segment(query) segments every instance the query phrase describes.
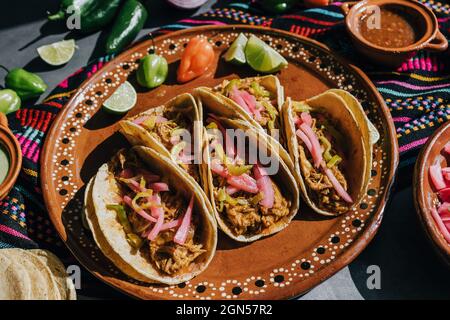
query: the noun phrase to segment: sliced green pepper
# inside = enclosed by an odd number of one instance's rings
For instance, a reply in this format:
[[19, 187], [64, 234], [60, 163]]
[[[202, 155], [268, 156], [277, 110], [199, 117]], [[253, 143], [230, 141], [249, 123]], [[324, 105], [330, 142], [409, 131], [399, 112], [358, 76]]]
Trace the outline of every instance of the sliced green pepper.
[[21, 99], [23, 101], [33, 98], [39, 97], [43, 93], [47, 90], [47, 84], [37, 75], [20, 68], [16, 68], [10, 71], [9, 71], [5, 79], [5, 86], [9, 89], [14, 90]]
[[114, 54], [119, 52], [132, 42], [143, 28], [148, 16], [147, 10], [143, 4], [136, 0], [127, 0], [120, 10], [120, 11], [115, 21], [106, 43], [106, 54]]
[[109, 210], [113, 210], [117, 213], [117, 217], [118, 217], [120, 223], [124, 229], [125, 233], [132, 233], [132, 228], [130, 223], [129, 222], [124, 206], [120, 205], [107, 205], [107, 209]]
[[342, 160], [342, 158], [338, 155], [334, 155], [327, 163], [327, 167], [329, 168], [333, 168], [332, 167], [339, 164]]
[[304, 102], [292, 101], [292, 107], [294, 112], [299, 113], [304, 112], [309, 113], [311, 109], [311, 107]]
[[327, 138], [323, 136], [321, 136], [319, 137], [320, 143], [321, 141], [324, 146], [324, 148], [323, 155], [325, 160], [328, 161], [332, 158], [332, 156], [330, 152], [331, 150], [331, 144]]
[[230, 163], [226, 163], [226, 166], [229, 173], [234, 176], [239, 176], [245, 173], [246, 173], [253, 168], [253, 165], [245, 165], [241, 166], [232, 164]]
[[14, 112], [20, 109], [21, 105], [21, 101], [20, 97], [16, 94], [16, 92], [10, 89], [3, 89], [5, 90], [0, 90], [0, 112], [7, 114]]
[[168, 73], [168, 64], [165, 58], [155, 54], [150, 54], [141, 59], [139, 67], [137, 73], [137, 80], [140, 85], [146, 88], [152, 89], [159, 86], [164, 83], [167, 77]]
[[233, 87], [237, 86], [235, 87], [239, 88], [241, 81], [240, 83], [240, 79], [232, 79], [226, 86], [224, 89], [224, 93], [228, 96], [233, 88]]
[[134, 248], [136, 249], [140, 249], [141, 248], [143, 244], [143, 240], [137, 235], [133, 233], [127, 233], [127, 240], [130, 245]]
[[250, 85], [253, 90], [254, 95], [258, 97], [270, 97], [270, 92], [268, 91], [262, 86], [258, 83], [258, 82], [254, 81]]

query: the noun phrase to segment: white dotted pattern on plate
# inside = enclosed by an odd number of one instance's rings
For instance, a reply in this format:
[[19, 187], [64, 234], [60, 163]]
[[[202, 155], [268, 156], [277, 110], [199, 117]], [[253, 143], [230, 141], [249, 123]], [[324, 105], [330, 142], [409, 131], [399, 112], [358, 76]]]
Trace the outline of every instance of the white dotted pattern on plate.
[[[172, 298], [223, 299], [235, 299], [247, 295], [255, 297], [266, 291], [269, 286], [281, 288], [291, 285], [295, 278], [306, 279], [338, 257], [340, 252], [351, 244], [353, 240], [365, 227], [365, 222], [377, 208], [377, 195], [382, 194], [386, 191], [383, 186], [375, 185], [374, 179], [371, 179], [367, 195], [361, 203], [360, 208], [341, 216], [341, 228], [329, 236], [328, 242], [320, 244], [307, 255], [294, 261], [289, 265], [276, 268], [266, 277], [255, 275], [240, 281], [232, 279], [219, 283], [198, 282], [194, 284], [195, 279], [177, 286], [149, 286], [149, 290], [159, 294], [165, 294]], [[127, 75], [137, 68], [137, 62], [144, 54], [137, 52], [132, 55], [130, 63], [121, 63], [117, 65], [115, 71], [106, 73], [102, 77], [102, 81], [94, 84], [88, 89], [88, 94], [79, 96], [76, 102], [76, 106], [63, 125], [62, 130], [65, 134], [63, 138], [55, 142], [57, 153], [52, 157], [57, 170], [52, 175], [57, 186], [56, 191], [62, 196], [61, 209], [65, 208], [68, 203], [78, 191], [78, 187], [71, 181], [75, 174], [71, 168], [74, 156], [72, 152], [80, 131], [90, 116], [101, 104], [100, 98], [113, 92]], [[324, 74], [331, 80], [337, 83], [339, 88], [350, 91], [362, 101], [367, 101], [366, 91], [354, 89], [355, 77], [351, 74], [346, 73], [344, 68], [338, 61], [314, 48], [306, 49], [301, 42], [261, 35], [260, 37], [285, 56], [292, 59], [301, 60]], [[379, 146], [385, 143], [383, 136], [374, 149], [372, 177], [381, 174], [379, 181], [383, 180], [388, 172], [388, 167], [383, 164], [387, 160], [387, 156]], [[148, 51], [156, 50], [159, 54], [166, 56], [174, 55], [188, 42], [190, 38], [179, 38], [176, 40], [166, 39], [157, 48], [149, 47]], [[89, 250], [91, 258], [98, 262], [101, 252], [86, 235], [82, 226], [77, 235], [81, 246]], [[372, 102], [366, 105], [365, 109], [370, 111], [369, 116], [379, 130], [383, 132], [382, 122], [377, 112], [377, 104]], [[220, 34], [220, 40], [216, 40], [215, 45], [219, 47], [227, 45], [239, 34], [233, 32]], [[109, 262], [106, 268], [114, 275], [121, 273]], [[73, 225], [78, 219], [72, 217], [68, 224], [68, 230], [74, 232]], [[78, 202], [73, 210], [81, 212], [83, 204]], [[128, 278], [127, 281], [137, 284], [146, 285]]]

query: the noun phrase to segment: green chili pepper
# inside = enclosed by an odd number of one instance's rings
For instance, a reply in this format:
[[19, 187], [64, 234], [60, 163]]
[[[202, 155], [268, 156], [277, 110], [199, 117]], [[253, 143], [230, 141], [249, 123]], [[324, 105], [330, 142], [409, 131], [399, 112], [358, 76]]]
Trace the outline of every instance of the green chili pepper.
[[127, 236], [127, 240], [130, 245], [134, 248], [136, 249], [140, 249], [141, 248], [143, 244], [143, 240], [137, 235], [133, 233], [128, 233]]
[[253, 94], [257, 97], [270, 97], [270, 93], [262, 86], [258, 83], [259, 82], [254, 81], [250, 85], [253, 90]]
[[323, 136], [321, 136], [319, 137], [320, 143], [321, 141], [324, 146], [324, 148], [323, 155], [326, 161], [328, 161], [332, 158], [331, 151], [331, 144], [327, 138]]
[[342, 160], [342, 158], [338, 155], [334, 155], [327, 163], [327, 167], [329, 168], [333, 168], [332, 167], [339, 164]]
[[37, 75], [20, 68], [16, 68], [8, 72], [8, 74], [5, 79], [5, 84], [6, 88], [10, 89], [15, 91], [20, 98], [24, 101], [28, 99], [38, 97], [47, 90], [47, 84]]
[[92, 6], [87, 7], [85, 11], [80, 12], [81, 32], [88, 33], [94, 32], [100, 30], [109, 24], [115, 17], [120, 5], [123, 0], [95, 0]]
[[118, 53], [133, 41], [142, 29], [147, 19], [148, 15], [145, 6], [136, 0], [127, 0], [121, 9], [120, 12], [115, 21], [106, 43], [106, 53], [111, 54]]
[[243, 166], [235, 165], [230, 163], [226, 163], [226, 166], [229, 173], [234, 176], [239, 176], [246, 173], [253, 168], [253, 165], [241, 165]]
[[276, 14], [280, 14], [285, 12], [290, 9], [298, 2], [300, 1], [296, 0], [263, 0], [261, 3], [262, 7], [266, 10], [272, 13]]
[[292, 101], [292, 107], [294, 112], [299, 113], [304, 112], [309, 113], [311, 109], [311, 107], [304, 102], [302, 102]]
[[224, 89], [224, 93], [227, 95], [228, 95], [232, 92], [230, 91], [236, 86], [238, 90], [241, 83], [240, 79], [232, 79], [226, 86]]
[[95, 4], [96, 0], [62, 0], [60, 5], [60, 9], [57, 13], [49, 15], [48, 18], [50, 21], [54, 21], [61, 20], [65, 18], [70, 14], [68, 10], [73, 10], [71, 14], [76, 13], [81, 14], [86, 11], [92, 6]]
[[114, 210], [117, 214], [119, 221], [123, 228], [126, 233], [132, 233], [132, 228], [128, 219], [125, 209], [122, 205], [107, 205], [107, 209], [110, 210]]
[[168, 73], [168, 64], [165, 58], [155, 54], [150, 54], [141, 59], [139, 67], [137, 73], [137, 80], [140, 85], [147, 88], [151, 89], [159, 86], [164, 83], [167, 77]]
[[19, 96], [18, 96], [16, 92], [10, 89], [2, 89], [4, 90], [0, 90], [0, 112], [7, 114], [17, 111], [21, 106], [21, 100]]

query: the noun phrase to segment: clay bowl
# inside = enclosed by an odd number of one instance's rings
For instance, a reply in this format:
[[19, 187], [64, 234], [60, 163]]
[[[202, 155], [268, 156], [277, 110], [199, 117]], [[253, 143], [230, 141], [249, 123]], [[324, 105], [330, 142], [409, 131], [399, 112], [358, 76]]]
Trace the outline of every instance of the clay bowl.
[[6, 116], [2, 113], [0, 113], [0, 145], [5, 149], [9, 156], [10, 166], [8, 174], [5, 179], [0, 185], [0, 200], [2, 200], [9, 192], [13, 186], [19, 174], [22, 162], [22, 155], [20, 146], [17, 140], [13, 134], [8, 127], [8, 122]]
[[438, 199], [436, 192], [432, 189], [431, 180], [428, 171], [430, 166], [436, 161], [440, 161], [442, 166], [450, 166], [450, 160], [442, 155], [442, 150], [447, 142], [450, 141], [450, 122], [441, 126], [429, 140], [421, 152], [415, 166], [413, 187], [415, 207], [421, 222], [428, 236], [437, 252], [443, 257], [446, 262], [450, 265], [450, 246], [439, 231], [431, 214], [431, 208], [436, 206]]
[[[354, 45], [358, 51], [371, 60], [378, 64], [394, 67], [400, 66], [406, 60], [413, 56], [418, 50], [445, 51], [448, 46], [448, 42], [445, 36], [439, 30], [437, 19], [433, 12], [424, 5], [418, 2], [410, 0], [365, 0], [358, 2], [349, 2], [342, 4], [341, 8], [346, 16], [345, 23]], [[360, 26], [363, 16], [373, 11], [374, 6], [378, 6], [381, 10], [385, 9], [394, 10], [402, 14], [402, 16], [407, 17], [408, 21], [414, 29], [416, 33], [416, 42], [411, 45], [399, 48], [394, 48], [382, 47], [370, 42], [363, 37], [361, 33]]]

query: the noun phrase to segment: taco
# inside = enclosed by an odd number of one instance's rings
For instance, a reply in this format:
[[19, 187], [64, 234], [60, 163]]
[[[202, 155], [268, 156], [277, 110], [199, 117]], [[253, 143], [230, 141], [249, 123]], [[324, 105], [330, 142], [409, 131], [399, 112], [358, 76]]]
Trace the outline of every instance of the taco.
[[108, 163], [101, 167], [87, 190], [86, 205], [86, 218], [96, 241], [102, 251], [119, 269], [132, 278], [151, 283], [176, 284], [189, 280], [204, 271], [214, 256], [217, 242], [217, 227], [199, 187], [189, 176], [172, 161], [148, 147], [134, 147], [128, 151], [122, 150]]
[[[302, 102], [298, 102], [287, 99], [282, 109], [283, 118], [288, 147], [298, 174], [299, 184], [304, 198], [312, 209], [321, 214], [331, 216], [343, 214], [359, 204], [367, 189], [369, 181], [372, 158], [372, 147], [375, 141], [376, 129], [368, 120], [363, 111], [355, 108], [350, 108], [342, 97], [343, 93], [337, 94], [333, 89]], [[353, 97], [349, 93], [345, 93], [346, 98]]]
[[[220, 85], [213, 88], [200, 87], [195, 90], [193, 94], [197, 99], [202, 101], [203, 105], [207, 105], [214, 109], [214, 113], [218, 116], [233, 119], [241, 119], [246, 121], [256, 129], [265, 131], [268, 135], [262, 137], [272, 144], [278, 149], [278, 153], [287, 165], [291, 164], [289, 155], [283, 146], [285, 146], [284, 132], [282, 129], [281, 107], [284, 101], [284, 90], [277, 77], [271, 75], [269, 76], [239, 79], [226, 80]], [[290, 167], [291, 171], [295, 168]]]
[[169, 158], [176, 162], [199, 183], [198, 161], [194, 161], [194, 156], [200, 154], [201, 150], [201, 135], [202, 131], [201, 126], [196, 126], [200, 118], [199, 111], [192, 95], [188, 94], [181, 94], [163, 105], [146, 111], [133, 117], [120, 122], [120, 131], [132, 145], [142, 145], [154, 149], [164, 156]]
[[[201, 173], [203, 175], [204, 189], [207, 193], [212, 204], [218, 225], [222, 231], [233, 239], [242, 242], [251, 242], [263, 237], [279, 232], [288, 225], [297, 212], [299, 205], [299, 192], [295, 180], [288, 167], [280, 157], [273, 146], [264, 138], [265, 133], [252, 127], [246, 121], [215, 116], [213, 107], [201, 104], [205, 101], [199, 101], [200, 105], [204, 107], [205, 125], [203, 150], [205, 161], [203, 161]], [[272, 165], [271, 169], [261, 163], [259, 157], [259, 150], [263, 150], [264, 154], [269, 158], [263, 162]], [[231, 138], [229, 129], [235, 130], [236, 135]]]

